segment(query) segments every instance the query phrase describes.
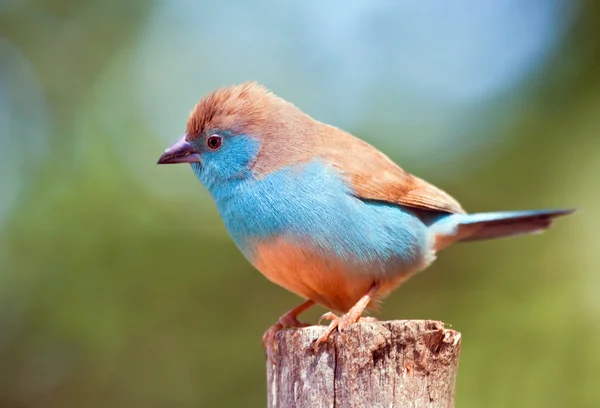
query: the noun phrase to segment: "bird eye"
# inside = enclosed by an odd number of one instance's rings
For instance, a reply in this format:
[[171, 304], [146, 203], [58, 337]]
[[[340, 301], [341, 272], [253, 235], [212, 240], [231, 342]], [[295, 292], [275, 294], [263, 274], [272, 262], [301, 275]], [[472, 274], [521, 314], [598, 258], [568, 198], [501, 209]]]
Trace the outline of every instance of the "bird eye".
[[221, 146], [222, 142], [222, 137], [215, 135], [211, 135], [213, 136], [208, 137], [206, 141], [207, 146], [211, 149], [214, 150], [218, 149]]

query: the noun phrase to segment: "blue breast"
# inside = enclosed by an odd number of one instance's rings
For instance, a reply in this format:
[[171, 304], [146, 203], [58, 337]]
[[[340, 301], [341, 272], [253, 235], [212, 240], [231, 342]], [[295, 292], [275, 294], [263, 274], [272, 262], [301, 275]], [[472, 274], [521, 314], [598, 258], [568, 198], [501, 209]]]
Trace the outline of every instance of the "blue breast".
[[388, 204], [362, 201], [353, 195], [338, 172], [331, 166], [317, 161], [283, 169], [257, 180], [253, 178], [235, 180], [210, 186], [209, 190], [229, 232], [240, 249], [251, 260], [254, 241], [284, 236], [291, 240], [298, 240], [318, 248], [327, 256], [333, 256], [355, 261], [370, 269], [374, 267], [385, 270], [392, 264], [394, 268], [400, 267], [399, 263], [409, 266], [420, 262], [429, 252], [430, 243], [428, 228], [410, 209]]

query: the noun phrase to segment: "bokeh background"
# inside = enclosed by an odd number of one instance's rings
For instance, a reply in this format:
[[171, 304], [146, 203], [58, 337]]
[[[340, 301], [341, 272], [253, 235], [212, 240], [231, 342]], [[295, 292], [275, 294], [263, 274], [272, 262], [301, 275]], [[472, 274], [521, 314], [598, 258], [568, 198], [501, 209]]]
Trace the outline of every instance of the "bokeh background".
[[[600, 2], [592, 0], [322, 1], [284, 2], [236, 1], [1, 0], [0, 5], [0, 407], [151, 407], [260, 407], [266, 405], [264, 355], [260, 342], [263, 331], [300, 299], [270, 283], [248, 265], [229, 238], [211, 200], [187, 166], [155, 166], [159, 154], [183, 132], [188, 112], [201, 95], [216, 87], [256, 79], [318, 119], [346, 129], [384, 150], [405, 168], [451, 192], [470, 211], [578, 206], [582, 211], [541, 236], [459, 245], [442, 253], [433, 267], [409, 281], [386, 301], [380, 319], [418, 318], [441, 319], [464, 334], [457, 390], [457, 407], [597, 407], [600, 397], [600, 249], [598, 238], [600, 195]], [[325, 310], [316, 309], [305, 316], [313, 321]]]

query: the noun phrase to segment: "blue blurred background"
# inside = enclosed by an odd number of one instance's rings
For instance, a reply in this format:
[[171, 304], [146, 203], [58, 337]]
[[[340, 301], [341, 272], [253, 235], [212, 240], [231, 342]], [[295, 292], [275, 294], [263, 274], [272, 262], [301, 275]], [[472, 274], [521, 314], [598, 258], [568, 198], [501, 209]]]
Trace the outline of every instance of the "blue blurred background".
[[[211, 200], [186, 166], [155, 166], [159, 154], [183, 132], [188, 113], [200, 96], [213, 88], [256, 79], [319, 120], [339, 126], [381, 148], [406, 169], [448, 190], [470, 211], [562, 207], [579, 207], [583, 213], [560, 221], [554, 229], [541, 236], [459, 245], [442, 253], [433, 267], [409, 281], [386, 301], [380, 319], [422, 318], [443, 320], [464, 334], [457, 390], [457, 407], [596, 407], [600, 398], [600, 248], [598, 243], [600, 151], [600, 2], [567, 0], [309, 1], [298, 2], [234, 1], [1, 0], [0, 5], [0, 407], [260, 407], [266, 405], [264, 355], [260, 342], [263, 331], [300, 299], [269, 282], [249, 266], [228, 237]], [[325, 310], [317, 309], [306, 314], [313, 322]]]

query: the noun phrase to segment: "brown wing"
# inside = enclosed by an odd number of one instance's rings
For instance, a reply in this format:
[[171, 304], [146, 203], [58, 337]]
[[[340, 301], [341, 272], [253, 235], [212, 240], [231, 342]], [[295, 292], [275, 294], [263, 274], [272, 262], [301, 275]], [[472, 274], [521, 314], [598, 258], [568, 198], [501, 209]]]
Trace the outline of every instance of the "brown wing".
[[352, 136], [335, 139], [344, 141], [345, 146], [339, 146], [334, 150], [328, 150], [327, 161], [335, 166], [346, 178], [357, 197], [367, 200], [376, 200], [420, 209], [450, 213], [465, 213], [460, 204], [447, 193], [421, 179], [410, 174], [402, 169], [377, 149], [365, 142]]

